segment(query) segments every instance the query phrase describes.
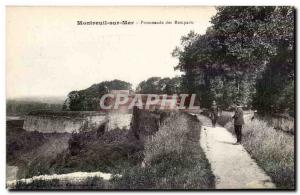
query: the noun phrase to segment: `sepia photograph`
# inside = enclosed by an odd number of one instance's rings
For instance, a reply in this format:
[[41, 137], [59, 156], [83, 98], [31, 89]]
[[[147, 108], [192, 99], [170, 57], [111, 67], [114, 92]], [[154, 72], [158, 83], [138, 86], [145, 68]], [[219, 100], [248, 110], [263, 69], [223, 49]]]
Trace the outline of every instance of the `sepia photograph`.
[[296, 56], [296, 7], [290, 6], [6, 6], [6, 121], [6, 187], [7, 191], [91, 190], [106, 191], [110, 190], [167, 191], [180, 190], [189, 191], [260, 190], [265, 191], [296, 190], [296, 88]]

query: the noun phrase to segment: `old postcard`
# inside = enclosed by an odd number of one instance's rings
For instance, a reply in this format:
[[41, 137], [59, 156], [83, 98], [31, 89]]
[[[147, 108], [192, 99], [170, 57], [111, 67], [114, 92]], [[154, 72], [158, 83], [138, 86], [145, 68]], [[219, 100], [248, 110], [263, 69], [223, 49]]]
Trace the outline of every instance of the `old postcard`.
[[170, 6], [135, 7], [125, 6], [105, 7], [63, 6], [7, 6], [6, 14], [6, 188], [10, 190], [242, 190], [295, 190], [295, 33], [295, 8], [290, 6]]

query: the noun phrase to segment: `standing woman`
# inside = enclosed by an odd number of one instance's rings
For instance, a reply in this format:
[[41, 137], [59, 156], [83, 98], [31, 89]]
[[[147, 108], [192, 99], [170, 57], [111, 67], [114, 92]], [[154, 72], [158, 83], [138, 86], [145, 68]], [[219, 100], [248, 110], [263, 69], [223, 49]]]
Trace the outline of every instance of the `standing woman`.
[[210, 117], [211, 115], [212, 124], [213, 128], [215, 128], [217, 120], [218, 120], [218, 109], [215, 99], [212, 103]]

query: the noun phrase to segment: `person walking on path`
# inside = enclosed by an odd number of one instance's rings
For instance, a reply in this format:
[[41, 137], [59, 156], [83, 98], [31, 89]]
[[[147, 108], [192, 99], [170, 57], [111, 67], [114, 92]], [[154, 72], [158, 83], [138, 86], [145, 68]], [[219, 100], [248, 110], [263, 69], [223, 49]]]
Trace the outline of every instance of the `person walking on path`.
[[234, 122], [234, 126], [235, 132], [237, 139], [237, 144], [241, 143], [242, 137], [242, 127], [244, 124], [244, 120], [242, 107], [239, 103], [236, 107], [234, 117], [233, 115]]
[[214, 129], [215, 128], [217, 120], [218, 120], [218, 107], [216, 103], [216, 101], [213, 101], [212, 103], [210, 115], [212, 121], [212, 125]]

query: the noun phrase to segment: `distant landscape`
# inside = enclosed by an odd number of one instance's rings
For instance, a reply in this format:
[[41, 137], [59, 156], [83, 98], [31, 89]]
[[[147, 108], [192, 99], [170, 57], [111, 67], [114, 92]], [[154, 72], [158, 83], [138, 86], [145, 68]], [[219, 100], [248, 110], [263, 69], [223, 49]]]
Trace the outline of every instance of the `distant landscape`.
[[27, 114], [32, 111], [37, 110], [54, 110], [58, 111], [62, 109], [62, 106], [65, 100], [65, 97], [25, 97], [23, 98], [17, 98], [7, 99], [6, 104], [6, 114], [9, 116], [19, 115], [23, 115]]

